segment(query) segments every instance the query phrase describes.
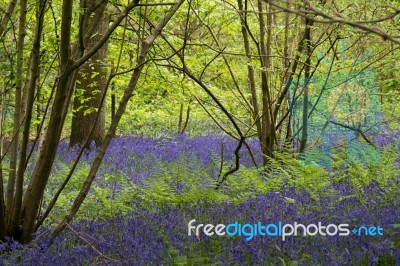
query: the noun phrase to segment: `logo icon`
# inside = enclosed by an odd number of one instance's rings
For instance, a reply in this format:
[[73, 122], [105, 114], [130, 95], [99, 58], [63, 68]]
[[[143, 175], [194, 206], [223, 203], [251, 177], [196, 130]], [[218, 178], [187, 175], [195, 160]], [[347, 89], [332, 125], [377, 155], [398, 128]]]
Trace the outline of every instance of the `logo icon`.
[[[289, 86], [288, 95], [291, 118], [292, 133], [295, 140], [298, 144], [301, 140], [307, 139], [307, 148], [302, 157], [302, 163], [304, 167], [324, 167], [328, 168], [332, 166], [332, 153], [334, 146], [338, 144], [346, 150], [348, 162], [358, 164], [377, 163], [380, 159], [380, 151], [367, 141], [369, 134], [379, 131], [382, 123], [382, 118], [375, 71], [364, 69], [359, 65], [371, 55], [367, 52], [360, 59], [347, 67], [345, 63], [346, 42], [342, 41], [338, 44], [342, 50], [341, 54], [342, 62], [340, 66], [334, 62], [330, 62], [321, 55], [317, 55], [319, 59], [327, 64], [328, 74], [324, 75], [315, 75], [308, 79], [302, 78], [289, 80], [287, 86]], [[307, 134], [303, 137], [303, 127], [307, 127]]]

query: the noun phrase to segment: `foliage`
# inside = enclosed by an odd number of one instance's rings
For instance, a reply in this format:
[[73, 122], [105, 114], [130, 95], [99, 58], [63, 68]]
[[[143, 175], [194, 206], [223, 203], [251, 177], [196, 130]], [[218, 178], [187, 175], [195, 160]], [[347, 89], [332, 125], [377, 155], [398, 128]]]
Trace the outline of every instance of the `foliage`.
[[[373, 197], [381, 190], [375, 184], [365, 187], [365, 201], [361, 202], [352, 196], [353, 190], [345, 185], [333, 186], [334, 196], [315, 201], [306, 193], [296, 193], [294, 189], [286, 189], [280, 192], [272, 192], [248, 200], [236, 205], [232, 203], [217, 204], [201, 200], [194, 205], [184, 205], [177, 208], [166, 205], [161, 209], [150, 211], [137, 205], [126, 218], [119, 215], [106, 219], [98, 219], [91, 221], [81, 221], [71, 227], [78, 233], [79, 237], [69, 229], [48, 248], [45, 238], [31, 248], [21, 249], [12, 242], [1, 246], [3, 251], [11, 248], [13, 253], [4, 253], [9, 263], [26, 265], [47, 263], [60, 265], [101, 263], [118, 264], [124, 263], [133, 264], [163, 263], [183, 265], [193, 263], [211, 264], [215, 263], [235, 265], [243, 264], [254, 265], [274, 263], [327, 264], [338, 264], [343, 265], [377, 263], [388, 265], [399, 259], [400, 253], [398, 246], [400, 239], [399, 231], [394, 225], [399, 214], [399, 205], [385, 205]], [[293, 237], [284, 242], [277, 238], [256, 237], [250, 242], [238, 237], [203, 237], [187, 236], [187, 223], [192, 217], [204, 223], [265, 221], [294, 221], [308, 223], [321, 221], [328, 222], [347, 222], [353, 225], [363, 224], [367, 225], [380, 224], [385, 230], [385, 237], [364, 237], [350, 236], [345, 238], [335, 237]], [[395, 201], [399, 202], [400, 197], [399, 193]], [[290, 203], [287, 198], [293, 199]], [[340, 201], [335, 196], [340, 196]]]
[[[382, 148], [382, 159], [378, 164], [367, 166], [347, 163], [339, 153], [334, 155], [334, 165], [332, 169], [308, 168], [288, 150], [282, 152], [271, 162], [274, 170], [267, 175], [262, 169], [255, 169], [247, 152], [242, 150], [243, 165], [239, 171], [230, 177], [219, 191], [214, 189], [220, 166], [220, 147], [223, 142], [225, 168], [232, 160], [236, 142], [225, 137], [201, 137], [189, 138], [184, 135], [178, 135], [173, 138], [121, 137], [115, 139], [107, 152], [106, 159], [89, 196], [79, 214], [79, 219], [49, 247], [46, 228], [37, 232], [37, 240], [31, 246], [23, 247], [12, 241], [1, 245], [2, 257], [7, 263], [28, 265], [48, 263], [57, 265], [106, 263], [111, 264], [137, 264], [162, 263], [179, 265], [194, 264], [230, 264], [234, 265], [285, 264], [365, 264], [372, 263], [391, 264], [400, 258], [400, 235], [397, 217], [400, 213], [400, 169], [398, 161], [398, 135], [382, 133], [373, 138]], [[239, 237], [189, 237], [186, 231], [188, 222], [191, 218], [203, 223], [218, 223], [266, 221], [300, 222], [307, 223], [317, 222], [348, 223], [353, 226], [378, 224], [384, 228], [385, 236], [373, 238], [350, 236], [346, 238], [334, 237], [293, 237], [284, 242], [277, 238], [256, 237], [249, 242]], [[84, 160], [68, 185], [47, 223], [47, 228], [63, 215], [65, 206], [69, 206], [93, 156], [93, 150], [85, 153]], [[60, 183], [77, 152], [65, 143], [58, 149], [58, 162], [52, 177], [52, 187]], [[257, 160], [261, 161], [256, 141], [249, 141]], [[53, 192], [47, 191], [46, 196]]]
[[[82, 64], [91, 49], [83, 44], [87, 38], [108, 36], [106, 42], [96, 47], [108, 47], [108, 56], [100, 71], [90, 65], [85, 77], [111, 79], [105, 90], [105, 123], [107, 129], [113, 123], [118, 127], [105, 137], [114, 138], [108, 148], [108, 141], [100, 140], [103, 151], [93, 145], [86, 151], [52, 211], [36, 234], [35, 242], [23, 247], [11, 239], [0, 245], [0, 255], [6, 264], [117, 264], [226, 265], [372, 264], [391, 265], [400, 261], [399, 212], [400, 201], [399, 108], [399, 3], [387, 0], [371, 1], [281, 1], [184, 1], [170, 21], [163, 17], [171, 6], [169, 1], [142, 4], [121, 16], [127, 4], [134, 4], [139, 1], [101, 1], [111, 22], [120, 21], [109, 36], [88, 31], [93, 25], [87, 25], [84, 14], [95, 21], [94, 10], [85, 5], [97, 1], [63, 1], [59, 0], [28, 2], [25, 28], [22, 1], [9, 0], [0, 3], [0, 125], [0, 191], [6, 202], [1, 201], [0, 223], [0, 237], [13, 236], [29, 243], [33, 226], [43, 214], [74, 163], [80, 147], [70, 147], [66, 137], [71, 131], [73, 114], [84, 108], [84, 115], [94, 115], [101, 106], [87, 106], [104, 88], [94, 90], [88, 96], [85, 89], [95, 87], [95, 81], [81, 89], [75, 78], [82, 74]], [[252, 221], [259, 219], [312, 222], [317, 221], [347, 222], [351, 224], [380, 224], [386, 229], [383, 238], [347, 238], [298, 237], [283, 243], [277, 239], [256, 238], [250, 243], [241, 238], [188, 237], [184, 228], [191, 217], [203, 222]], [[77, 216], [66, 216], [75, 220], [50, 247], [47, 235], [66, 215], [94, 171], [97, 176]], [[247, 143], [239, 151], [240, 166], [219, 188], [221, 175], [233, 169], [238, 138], [244, 136]], [[340, 125], [331, 107], [337, 104], [339, 117], [354, 111], [365, 101], [369, 109], [355, 115]], [[105, 155], [98, 171], [93, 162], [97, 152]], [[300, 131], [305, 138], [306, 150], [299, 154]], [[33, 154], [25, 154], [26, 146], [35, 141]], [[295, 93], [286, 85], [292, 80], [297, 82]], [[80, 108], [70, 108], [73, 99], [82, 104]], [[368, 88], [364, 94], [354, 92], [359, 86]], [[155, 28], [158, 21], [169, 22], [165, 27]], [[308, 96], [293, 102], [291, 96]], [[153, 40], [149, 46], [145, 39], [148, 35]], [[83, 124], [77, 127], [89, 129], [91, 125]], [[15, 2], [14, 12], [6, 13]], [[115, 108], [123, 110], [115, 116]], [[56, 161], [53, 155], [58, 146]]]

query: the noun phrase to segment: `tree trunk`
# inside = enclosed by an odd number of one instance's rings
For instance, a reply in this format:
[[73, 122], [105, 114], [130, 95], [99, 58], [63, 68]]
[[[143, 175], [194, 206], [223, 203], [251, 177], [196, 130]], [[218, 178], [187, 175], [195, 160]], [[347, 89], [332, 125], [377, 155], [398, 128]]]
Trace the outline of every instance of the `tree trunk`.
[[12, 14], [13, 14], [15, 7], [17, 3], [17, 0], [10, 0], [9, 4], [8, 5], [7, 9], [2, 18], [0, 26], [0, 37], [1, 37], [5, 30], [6, 26], [10, 19]]
[[[100, 107], [104, 86], [107, 80], [107, 73], [105, 61], [107, 54], [107, 43], [105, 43], [90, 60], [80, 67], [76, 85], [75, 95], [73, 105], [74, 114], [72, 120], [72, 124], [70, 138], [70, 146], [83, 143], [89, 137], [89, 144], [94, 141], [96, 145], [100, 145], [105, 135], [105, 118], [104, 105]], [[104, 12], [106, 8], [106, 2], [99, 0], [89, 0], [87, 3], [86, 12], [83, 18], [83, 29], [80, 30], [85, 34], [84, 45], [85, 49], [89, 49], [93, 47], [108, 30], [108, 15]], [[92, 125], [96, 124], [92, 134], [90, 134]], [[100, 113], [96, 123], [97, 112], [101, 112]]]
[[10, 168], [9, 177], [7, 185], [6, 213], [10, 213], [12, 208], [15, 188], [15, 184], [17, 169], [18, 152], [20, 132], [21, 110], [21, 98], [22, 84], [23, 58], [23, 52], [26, 28], [27, 0], [20, 1], [19, 28], [17, 47], [17, 66], [16, 75], [17, 79], [15, 91], [15, 102], [13, 132], [11, 145], [10, 164]]
[[247, 10], [244, 10], [243, 1], [241, 0], [237, 0], [240, 13], [241, 31], [243, 39], [243, 43], [247, 59], [248, 59], [247, 69], [247, 73], [250, 90], [251, 96], [251, 103], [253, 108], [252, 113], [252, 117], [256, 126], [258, 138], [262, 149], [263, 146], [261, 122], [261, 115], [259, 111], [259, 106], [257, 92], [256, 88], [255, 73], [254, 68], [251, 62], [252, 60], [250, 46], [249, 42], [249, 38], [246, 27], [246, 22]]
[[99, 169], [104, 156], [109, 145], [116, 132], [117, 127], [125, 110], [139, 79], [140, 75], [146, 61], [146, 57], [156, 38], [161, 34], [162, 30], [185, 0], [178, 0], [175, 5], [172, 6], [167, 14], [163, 17], [158, 25], [153, 30], [151, 35], [143, 42], [140, 54], [137, 60], [136, 68], [132, 74], [131, 79], [128, 86], [125, 90], [119, 105], [114, 119], [113, 119], [99, 150], [97, 152], [89, 173], [80, 191], [68, 213], [57, 227], [53, 231], [51, 235], [54, 239], [67, 225], [71, 221], [78, 211], [81, 205], [86, 197]]
[[[6, 233], [6, 221], [5, 206], [4, 198], [3, 177], [3, 168], [1, 162], [0, 164], [0, 241], [5, 241]], [[3, 137], [4, 139], [3, 132], [3, 127], [4, 113], [5, 109], [4, 106], [6, 105], [5, 98], [5, 83], [2, 87], [0, 94], [0, 127], [0, 158], [3, 158]]]
[[272, 114], [272, 108], [270, 92], [270, 78], [268, 72], [266, 72], [270, 69], [271, 41], [272, 36], [271, 31], [271, 14], [267, 14], [267, 41], [265, 41], [265, 31], [266, 27], [263, 15], [264, 10], [263, 5], [263, 1], [259, 0], [258, 3], [259, 20], [260, 38], [259, 48], [260, 56], [260, 62], [263, 69], [261, 75], [262, 104], [262, 113], [263, 115], [261, 120], [262, 134], [262, 143], [263, 161], [264, 165], [267, 165], [270, 157], [273, 157], [273, 152], [275, 132], [275, 125]]
[[59, 70], [60, 76], [57, 85], [56, 93], [45, 139], [42, 148], [38, 153], [37, 160], [30, 179], [23, 201], [20, 221], [22, 222], [21, 229], [20, 243], [28, 243], [31, 239], [40, 204], [50, 173], [55, 156], [61, 133], [65, 119], [65, 106], [69, 101], [69, 82], [72, 73], [71, 66], [70, 50], [71, 26], [72, 8], [73, 4], [71, 0], [64, 0], [62, 8], [61, 33], [60, 52], [60, 65]]
[[305, 19], [305, 23], [306, 27], [305, 32], [305, 42], [304, 42], [307, 59], [306, 60], [304, 69], [305, 73], [304, 89], [303, 106], [302, 129], [302, 133], [300, 145], [300, 150], [301, 154], [305, 150], [308, 138], [308, 112], [309, 98], [308, 98], [310, 73], [311, 55], [312, 52], [311, 47], [311, 27], [312, 23], [309, 19]]

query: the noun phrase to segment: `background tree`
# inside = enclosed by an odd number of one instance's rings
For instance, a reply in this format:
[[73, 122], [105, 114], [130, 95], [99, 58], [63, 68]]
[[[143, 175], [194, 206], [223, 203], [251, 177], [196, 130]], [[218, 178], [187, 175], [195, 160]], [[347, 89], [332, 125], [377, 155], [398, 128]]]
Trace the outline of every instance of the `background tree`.
[[[49, 178], [58, 144], [62, 135], [76, 81], [86, 83], [90, 91], [88, 95], [97, 97], [105, 95], [105, 91], [96, 92], [90, 85], [95, 84], [96, 88], [106, 87], [99, 77], [104, 78], [104, 60], [106, 51], [105, 44], [124, 18], [138, 5], [139, 1], [133, 1], [121, 10], [116, 7], [112, 23], [109, 26], [105, 9], [105, 1], [83, 1], [81, 7], [74, 6], [73, 2], [68, 0], [63, 1], [60, 9], [55, 9], [49, 1], [41, 0], [29, 7], [36, 23], [30, 23], [27, 30], [33, 42], [26, 46], [23, 41], [25, 34], [26, 1], [21, 1], [19, 28], [19, 41], [15, 42], [10, 28], [2, 27], [2, 44], [8, 41], [12, 44], [17, 43], [18, 62], [17, 67], [18, 84], [16, 92], [6, 94], [17, 102], [12, 113], [18, 117], [22, 115], [20, 119], [21, 123], [17, 120], [12, 123], [15, 132], [12, 132], [11, 146], [18, 142], [20, 153], [15, 161], [11, 162], [10, 177], [6, 183], [9, 189], [5, 191], [2, 185], [1, 203], [0, 218], [1, 229], [0, 234], [3, 240], [7, 235], [25, 244], [30, 241], [33, 233], [37, 228], [38, 214], [41, 210], [44, 193]], [[46, 120], [48, 125], [43, 136], [43, 143], [35, 156], [31, 157], [31, 150], [28, 146], [30, 140], [34, 134], [32, 129], [37, 129], [33, 122], [40, 123], [40, 129]], [[46, 109], [39, 121], [33, 121], [33, 115], [35, 103], [39, 106], [38, 89], [45, 84], [50, 84], [50, 90], [45, 105]], [[46, 63], [41, 59], [46, 57], [46, 49], [51, 49], [59, 60], [56, 70], [51, 63], [45, 68], [40, 67]], [[10, 88], [15, 84], [13, 80], [1, 79], [5, 82], [2, 91], [10, 92]], [[12, 13], [13, 8], [9, 8], [3, 18], [12, 20], [18, 16]], [[75, 27], [73, 18], [73, 14], [81, 14], [80, 27]], [[45, 23], [46, 15], [54, 20], [55, 27], [49, 27]], [[32, 171], [26, 181], [26, 168], [34, 159]], [[167, 23], [174, 13], [168, 13], [168, 19], [162, 20], [160, 31]], [[149, 49], [158, 34], [154, 34], [145, 49]], [[42, 69], [48, 69], [43, 75], [43, 81], [39, 85], [39, 77]], [[29, 53], [29, 61], [25, 63], [22, 59], [25, 52]], [[100, 133], [94, 138], [100, 143], [104, 133]], [[10, 147], [9, 145], [1, 156], [2, 163]], [[79, 28], [76, 42], [73, 37], [75, 28]], [[82, 66], [83, 71], [78, 76], [78, 69]], [[145, 62], [145, 53], [142, 59], [141, 68]], [[140, 71], [135, 71], [136, 78], [140, 76]], [[2, 117], [8, 109], [2, 108]], [[3, 141], [4, 126], [0, 137]], [[57, 20], [57, 12], [59, 12], [61, 20]], [[104, 128], [104, 120], [100, 124], [100, 128]], [[17, 141], [21, 133], [21, 143]], [[182, 1], [174, 8], [177, 10]], [[11, 60], [12, 56], [7, 57], [7, 49], [5, 56]], [[51, 110], [47, 119], [47, 110]], [[5, 181], [1, 175], [1, 184]], [[61, 27], [57, 33], [59, 22]], [[1, 174], [5, 169], [1, 166]], [[109, 134], [109, 140], [114, 135]], [[13, 71], [12, 63], [9, 68]], [[92, 103], [96, 106], [96, 99]], [[13, 148], [13, 155], [17, 149]], [[60, 43], [57, 42], [60, 34]], [[117, 115], [121, 116], [124, 110]], [[14, 2], [9, 2], [11, 7]], [[36, 134], [40, 132], [35, 130]], [[55, 31], [54, 35], [51, 30]]]
[[[357, 63], [365, 51], [365, 40], [371, 41], [379, 36], [396, 44], [396, 31], [384, 22], [391, 21], [395, 25], [399, 18], [396, 6], [368, 6], [362, 1], [352, 4], [341, 2], [330, 3], [307, 1], [300, 3], [285, 2], [282, 6], [272, 1], [239, 1], [225, 1], [221, 4], [203, 5], [195, 0], [190, 2], [191, 11], [186, 13], [184, 31], [174, 35], [175, 39], [165, 36], [172, 51], [178, 51], [177, 38], [185, 45], [181, 52], [170, 58], [168, 63], [155, 63], [160, 67], [168, 67], [182, 72], [203, 90], [203, 93], [193, 89], [193, 93], [212, 120], [227, 134], [239, 141], [242, 137], [234, 124], [239, 126], [241, 132], [248, 132], [247, 136], [257, 136], [264, 156], [264, 165], [268, 166], [275, 153], [290, 146], [304, 152], [308, 147], [318, 143], [308, 141], [308, 131], [312, 131], [308, 120], [310, 115], [315, 109], [307, 99], [309, 90], [307, 83], [298, 85], [294, 82], [303, 78], [308, 80], [316, 76], [324, 76], [327, 81], [337, 72], [355, 70], [350, 63], [342, 69], [337, 63], [325, 64], [322, 60], [338, 61], [339, 40], [344, 38], [351, 43], [348, 49], [352, 51], [347, 60]], [[291, 86], [299, 86], [297, 93], [304, 98], [303, 104], [302, 127], [294, 132], [291, 127], [293, 106], [288, 97]], [[375, 47], [376, 58], [363, 61], [357, 68], [367, 67], [379, 60], [389, 54], [384, 51], [392, 44], [381, 42], [387, 48]], [[382, 19], [369, 19], [376, 10], [380, 11]], [[320, 11], [325, 5], [328, 10], [336, 16], [328, 15]], [[374, 25], [380, 23], [391, 31], [387, 32]], [[216, 19], [215, 13], [224, 14]], [[364, 13], [354, 11], [361, 8]], [[243, 66], [247, 67], [247, 74], [243, 70]], [[349, 26], [352, 34], [348, 36]], [[196, 39], [195, 35], [204, 37]], [[327, 19], [321, 21], [321, 16]], [[297, 98], [295, 104], [300, 102]], [[397, 49], [392, 47], [392, 52]], [[229, 21], [229, 25], [223, 23]]]
[[[87, 62], [80, 67], [76, 83], [76, 87], [74, 92], [73, 109], [73, 114], [70, 138], [70, 146], [83, 143], [89, 137], [89, 144], [93, 141], [99, 146], [105, 135], [105, 105], [100, 106], [103, 92], [107, 81], [107, 67], [106, 63], [107, 51], [107, 41]], [[107, 2], [100, 0], [89, 0], [87, 1], [81, 1], [81, 6], [84, 11], [79, 28], [84, 40], [80, 40], [80, 48], [84, 51], [90, 50], [101, 38], [107, 32], [109, 20], [109, 16], [107, 13]], [[96, 126], [90, 135], [92, 125]]]
[[[328, 76], [333, 72], [351, 69], [351, 64], [364, 54], [366, 45], [371, 46], [375, 55], [361, 62], [360, 68], [373, 66], [384, 74], [379, 82], [386, 83], [388, 90], [395, 91], [398, 74], [391, 68], [376, 67], [378, 63], [395, 65], [396, 60], [397, 30], [390, 25], [398, 20], [398, 11], [385, 15], [388, 9], [365, 8], [359, 13], [357, 5], [348, 7], [343, 1], [327, 13], [321, 13], [322, 4], [307, 0], [300, 4], [288, 2], [278, 6], [267, 1], [234, 1], [206, 2], [198, 0], [154, 3], [132, 1], [125, 6], [114, 1], [84, 1], [80, 3], [67, 0], [57, 2], [42, 0], [34, 3], [20, 1], [16, 12], [14, 7], [15, 1], [0, 3], [4, 25], [0, 28], [1, 116], [1, 147], [0, 239], [9, 235], [24, 243], [30, 242], [33, 233], [47, 217], [73, 175], [85, 148], [94, 140], [99, 148], [85, 180], [64, 219], [53, 233], [54, 237], [73, 219], [89, 192], [111, 140], [117, 133], [130, 134], [148, 133], [158, 137], [164, 133], [157, 130], [169, 127], [175, 132], [178, 124], [179, 132], [204, 133], [204, 127], [211, 128], [218, 133], [223, 132], [237, 140], [234, 162], [226, 170], [222, 161], [217, 187], [221, 186], [228, 175], [238, 170], [241, 148], [250, 149], [246, 139], [254, 136], [258, 139], [263, 154], [264, 164], [269, 167], [286, 143], [296, 148], [298, 132], [292, 132], [288, 81], [317, 74]], [[52, 172], [60, 139], [71, 137], [69, 145], [83, 144], [68, 173], [64, 175], [55, 193], [47, 191]], [[338, 62], [338, 40], [344, 38], [351, 44], [347, 50], [351, 55], [344, 65], [322, 65], [322, 59]], [[102, 107], [111, 105], [106, 95], [110, 83], [115, 85], [113, 95], [118, 104], [111, 120]], [[109, 50], [109, 59], [118, 69], [106, 76], [105, 57]], [[28, 144], [37, 140], [41, 131], [43, 136], [43, 141], [38, 152]], [[189, 102], [190, 110], [184, 119], [184, 104]], [[306, 150], [312, 143], [305, 140], [302, 149]], [[38, 117], [33, 117], [34, 107], [39, 107]], [[299, 94], [307, 92], [306, 86], [300, 86]], [[383, 19], [370, 17], [378, 11]], [[104, 136], [104, 124], [111, 125]], [[70, 112], [73, 98], [75, 113]], [[184, 2], [186, 10], [178, 10]], [[392, 44], [380, 39], [385, 36]], [[373, 45], [378, 39], [382, 45]], [[324, 56], [316, 57], [318, 51]], [[376, 29], [375, 22], [382, 26]], [[23, 21], [29, 17], [29, 24]]]

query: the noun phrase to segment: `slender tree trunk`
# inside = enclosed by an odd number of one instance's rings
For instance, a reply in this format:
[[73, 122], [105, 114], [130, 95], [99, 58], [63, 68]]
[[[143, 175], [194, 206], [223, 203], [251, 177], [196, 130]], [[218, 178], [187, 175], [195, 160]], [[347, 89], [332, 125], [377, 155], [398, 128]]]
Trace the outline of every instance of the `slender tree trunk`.
[[62, 7], [60, 50], [60, 56], [59, 75], [56, 80], [56, 84], [55, 95], [47, 130], [44, 138], [42, 147], [39, 151], [26, 192], [23, 199], [21, 215], [22, 232], [21, 237], [21, 242], [26, 243], [30, 241], [35, 228], [35, 223], [39, 210], [39, 206], [43, 196], [55, 157], [61, 134], [65, 121], [77, 76], [77, 69], [89, 60], [102, 46], [108, 39], [121, 22], [129, 13], [138, 4], [139, 0], [131, 1], [123, 12], [118, 16], [110, 26], [106, 34], [90, 49], [85, 53], [71, 48], [71, 28], [72, 10], [73, 4], [72, 0], [64, 0]]
[[113, 83], [111, 87], [111, 120], [114, 120], [116, 110], [116, 106], [115, 91], [115, 83]]
[[239, 11], [240, 13], [241, 29], [245, 51], [248, 62], [247, 66], [248, 80], [250, 89], [251, 97], [251, 102], [253, 109], [252, 116], [254, 120], [257, 129], [257, 133], [260, 143], [261, 147], [263, 146], [261, 120], [261, 115], [259, 109], [258, 97], [256, 88], [255, 73], [254, 68], [251, 62], [252, 60], [249, 39], [246, 27], [246, 20], [245, 16], [247, 16], [247, 10], [244, 10], [243, 4], [243, 0], [238, 0]]
[[6, 26], [11, 17], [11, 16], [14, 11], [17, 1], [18, 0], [10, 0], [10, 1], [7, 8], [6, 12], [5, 12], [1, 21], [0, 28], [0, 39], [4, 31]]
[[[6, 226], [7, 228], [6, 219], [5, 204], [4, 197], [3, 176], [3, 168], [1, 162], [0, 164], [0, 241], [5, 241], [6, 233]], [[4, 84], [0, 92], [1, 96], [0, 97], [1, 102], [0, 103], [0, 158], [3, 158], [3, 126], [5, 106], [5, 84]]]
[[304, 90], [303, 101], [302, 134], [300, 144], [300, 152], [304, 152], [307, 143], [308, 137], [308, 110], [309, 100], [308, 96], [309, 88], [310, 70], [311, 58], [310, 53], [312, 52], [311, 47], [311, 21], [307, 19], [305, 19], [306, 28], [305, 31], [305, 43], [304, 41], [305, 48], [306, 60], [304, 69], [305, 73]]
[[179, 119], [178, 124], [178, 134], [180, 134], [182, 129], [183, 115], [183, 110], [184, 106], [182, 102], [180, 105]]
[[271, 100], [269, 84], [269, 76], [267, 71], [270, 67], [271, 43], [272, 34], [271, 33], [271, 14], [267, 14], [268, 25], [267, 26], [267, 43], [265, 40], [265, 31], [266, 29], [263, 12], [264, 8], [263, 7], [264, 2], [260, 0], [258, 2], [259, 21], [260, 39], [260, 62], [263, 69], [261, 75], [262, 104], [263, 113], [262, 122], [262, 145], [263, 157], [264, 165], [267, 165], [269, 161], [269, 158], [273, 156], [273, 150], [275, 130], [275, 124], [273, 121]]
[[121, 118], [124, 113], [129, 100], [130, 99], [139, 79], [142, 70], [145, 63], [147, 54], [153, 44], [155, 39], [160, 35], [162, 30], [185, 0], [178, 0], [176, 4], [172, 6], [168, 13], [162, 18], [160, 22], [155, 28], [150, 36], [143, 42], [140, 54], [137, 60], [136, 67], [132, 75], [128, 86], [125, 90], [114, 118], [100, 148], [97, 153], [88, 176], [86, 179], [82, 188], [75, 200], [70, 210], [63, 220], [52, 232], [52, 238], [56, 237], [67, 225], [73, 218], [78, 211], [80, 207], [87, 195], [94, 179], [101, 164], [103, 158], [111, 140], [115, 135], [117, 127]]
[[16, 182], [16, 186], [15, 195], [13, 201], [13, 206], [11, 214], [11, 218], [9, 226], [13, 235], [14, 235], [19, 239], [22, 227], [20, 221], [21, 208], [22, 204], [23, 188], [24, 174], [26, 166], [27, 149], [29, 138], [31, 121], [33, 110], [33, 106], [39, 70], [41, 36], [43, 28], [44, 17], [46, 6], [46, 0], [42, 0], [38, 3], [36, 29], [33, 44], [30, 56], [29, 68], [26, 80], [25, 90], [27, 94], [27, 103], [24, 121], [23, 133], [20, 152]]
[[15, 94], [14, 122], [13, 127], [13, 131], [10, 155], [10, 171], [7, 186], [7, 192], [6, 209], [7, 217], [11, 217], [11, 212], [13, 207], [15, 188], [17, 170], [18, 150], [20, 134], [21, 118], [21, 101], [22, 93], [21, 95], [22, 87], [22, 70], [24, 57], [23, 54], [24, 43], [26, 32], [26, 24], [27, 4], [27, 0], [22, 0], [20, 3], [19, 28], [18, 38], [17, 45], [17, 61], [16, 78], [17, 78]]
[[184, 134], [185, 131], [187, 127], [189, 121], [190, 115], [191, 106], [190, 108], [191, 101], [189, 101], [186, 112], [186, 116], [185, 121], [181, 130], [180, 134]]
[[46, 135], [42, 148], [39, 152], [35, 166], [23, 201], [21, 217], [22, 225], [21, 242], [25, 243], [30, 242], [39, 206], [50, 172], [60, 137], [65, 117], [63, 113], [65, 104], [69, 103], [68, 94], [68, 86], [71, 73], [70, 63], [70, 48], [71, 28], [72, 8], [73, 4], [71, 0], [64, 0], [62, 8], [61, 33], [60, 52], [60, 76], [59, 78], [52, 110]]

